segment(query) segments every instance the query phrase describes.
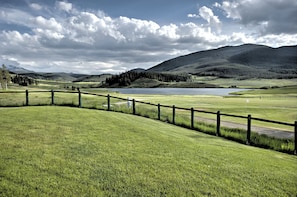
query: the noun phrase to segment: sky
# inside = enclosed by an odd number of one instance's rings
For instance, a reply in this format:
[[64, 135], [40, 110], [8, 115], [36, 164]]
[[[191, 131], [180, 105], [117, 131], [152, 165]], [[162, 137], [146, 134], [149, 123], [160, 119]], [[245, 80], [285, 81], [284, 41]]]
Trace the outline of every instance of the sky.
[[0, 64], [20, 66], [38, 72], [61, 72], [91, 74], [111, 73], [116, 74], [136, 68], [148, 69], [166, 60], [198, 51], [212, 49], [224, 46], [235, 46], [247, 43], [261, 44], [273, 47], [292, 45], [297, 45], [297, 0], [291, 0], [69, 0], [65, 1], [55, 0], [0, 0]]

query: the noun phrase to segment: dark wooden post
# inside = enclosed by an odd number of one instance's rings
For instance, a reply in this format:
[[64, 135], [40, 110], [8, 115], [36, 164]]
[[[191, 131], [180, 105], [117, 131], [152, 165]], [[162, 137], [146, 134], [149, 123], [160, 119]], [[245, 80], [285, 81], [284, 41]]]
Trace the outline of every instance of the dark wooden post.
[[194, 108], [191, 108], [191, 127], [193, 130], [194, 126]]
[[137, 114], [136, 113], [135, 99], [132, 100], [133, 111], [133, 115]]
[[51, 90], [51, 105], [54, 105], [54, 90]]
[[109, 112], [111, 108], [110, 107], [110, 95], [108, 93], [107, 98], [107, 109]]
[[80, 89], [78, 87], [78, 103], [79, 101], [78, 107], [81, 108], [82, 106], [82, 101]]
[[30, 91], [26, 90], [26, 106], [29, 106], [29, 92]]
[[246, 144], [249, 145], [250, 144], [251, 130], [251, 116], [249, 113], [247, 120], [247, 133]]
[[295, 129], [294, 127], [295, 139], [295, 147], [294, 154], [297, 155], [297, 121], [295, 121], [295, 127], [294, 125]]
[[217, 124], [216, 135], [219, 136], [220, 136], [220, 122], [221, 124], [220, 118], [221, 120], [220, 115], [220, 111], [217, 111]]
[[161, 118], [161, 113], [160, 104], [158, 104], [158, 120], [162, 119]]
[[173, 105], [172, 110], [173, 110], [172, 113], [172, 123], [175, 124], [175, 105]]

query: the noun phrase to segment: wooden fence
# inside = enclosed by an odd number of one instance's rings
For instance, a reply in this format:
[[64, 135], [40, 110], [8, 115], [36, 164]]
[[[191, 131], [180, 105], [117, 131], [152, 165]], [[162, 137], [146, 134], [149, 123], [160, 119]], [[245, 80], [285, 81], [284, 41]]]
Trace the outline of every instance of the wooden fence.
[[[166, 108], [170, 110], [172, 114], [171, 116], [171, 120], [166, 120], [172, 124], [176, 124], [176, 110], [190, 111], [190, 128], [194, 130], [195, 120], [195, 113], [200, 113], [211, 114], [216, 116], [216, 124], [215, 135], [221, 136], [221, 117], [223, 116], [244, 119], [246, 119], [246, 139], [245, 144], [251, 144], [252, 120], [263, 122], [289, 126], [294, 129], [294, 154], [297, 154], [297, 121], [290, 123], [265, 119], [253, 117], [250, 115], [245, 116], [237, 115], [222, 113], [220, 111], [214, 112], [199, 110], [192, 108], [188, 108], [178, 107], [174, 105], [173, 106], [157, 104], [153, 104], [151, 103], [128, 98], [122, 98], [114, 96], [87, 92], [81, 92], [78, 88], [78, 91], [61, 91], [57, 90], [43, 91], [31, 91], [25, 90], [25, 103], [22, 104], [26, 106], [32, 105], [30, 103], [30, 94], [50, 92], [51, 94], [50, 99], [50, 103], [42, 104], [34, 104], [37, 105], [45, 105], [49, 104], [52, 105], [56, 105], [55, 97], [55, 93], [60, 93], [77, 94], [77, 104], [76, 106], [80, 108], [83, 107], [82, 100], [82, 95], [88, 95], [100, 97], [106, 97], [106, 104], [102, 105], [104, 109], [108, 111], [113, 111], [112, 106], [111, 99], [116, 99], [121, 100], [127, 103], [128, 108], [132, 108], [131, 113], [134, 115], [140, 115], [137, 112], [136, 103], [141, 104], [148, 105], [156, 108], [156, 119], [161, 120], [161, 108]], [[12, 94], [24, 93], [19, 91], [10, 91], [8, 92], [0, 92], [3, 94], [8, 93]]]

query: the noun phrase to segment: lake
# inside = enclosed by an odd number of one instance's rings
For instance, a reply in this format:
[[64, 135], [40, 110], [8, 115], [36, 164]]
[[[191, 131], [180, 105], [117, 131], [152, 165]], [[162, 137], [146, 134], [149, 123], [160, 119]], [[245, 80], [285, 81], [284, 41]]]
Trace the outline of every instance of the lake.
[[229, 88], [111, 88], [108, 90], [118, 92], [124, 94], [142, 94], [163, 95], [210, 95], [221, 96], [225, 96], [229, 95], [229, 93], [248, 90], [250, 89]]

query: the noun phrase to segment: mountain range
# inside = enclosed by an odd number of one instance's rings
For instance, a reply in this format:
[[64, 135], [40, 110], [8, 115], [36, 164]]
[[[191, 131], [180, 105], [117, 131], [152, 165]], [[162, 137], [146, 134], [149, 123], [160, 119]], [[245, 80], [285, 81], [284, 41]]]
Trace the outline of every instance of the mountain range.
[[[273, 48], [263, 45], [245, 44], [238, 46], [227, 46], [215, 49], [201, 51], [177, 57], [163, 62], [146, 70], [142, 69], [134, 69], [128, 72], [141, 72], [164, 73], [182, 75], [189, 74], [199, 76], [213, 76], [225, 78], [247, 79], [250, 78], [297, 78], [297, 46], [285, 46], [277, 48]], [[22, 68], [18, 66], [8, 65], [7, 67], [10, 72], [24, 75], [36, 79], [75, 81], [95, 81], [99, 78], [102, 82], [102, 75], [90, 75], [67, 73], [39, 73]], [[112, 75], [109, 74], [105, 74], [104, 79]]]
[[147, 70], [150, 72], [157, 72], [174, 73], [178, 74], [182, 73], [186, 73], [199, 76], [211, 76], [237, 78], [297, 78], [297, 46], [285, 46], [277, 48], [273, 48], [263, 45], [245, 44], [238, 46], [227, 46], [216, 49], [201, 51], [178, 57], [165, 61]]

